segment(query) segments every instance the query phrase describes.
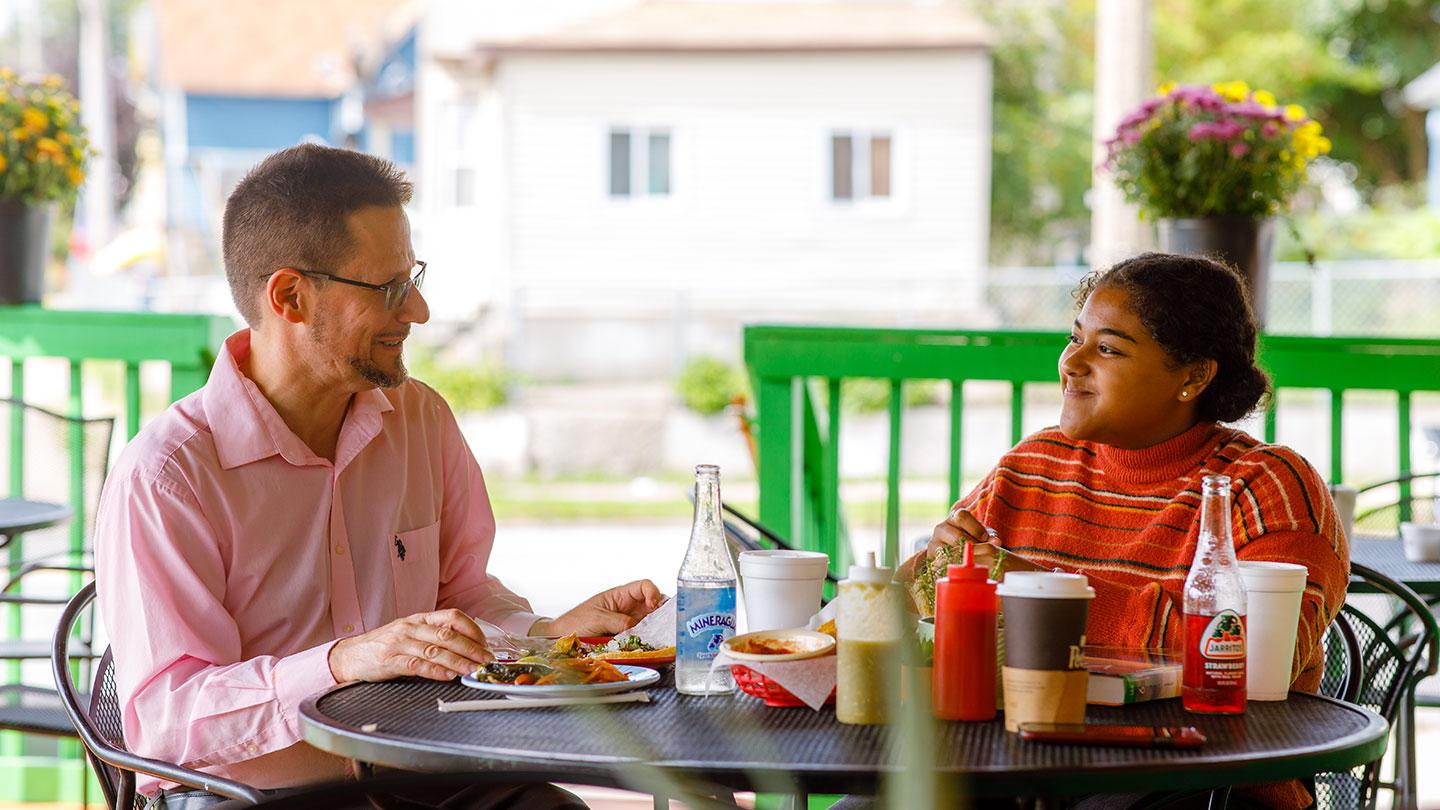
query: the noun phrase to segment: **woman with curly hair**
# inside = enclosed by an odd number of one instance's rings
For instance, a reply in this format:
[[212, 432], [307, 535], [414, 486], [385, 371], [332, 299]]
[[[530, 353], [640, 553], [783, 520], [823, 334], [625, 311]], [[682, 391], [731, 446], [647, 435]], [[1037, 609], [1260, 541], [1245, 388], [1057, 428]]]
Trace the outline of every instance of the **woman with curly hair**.
[[[1208, 259], [1148, 252], [1086, 278], [1076, 291], [1078, 313], [1058, 363], [1064, 398], [1059, 425], [1023, 439], [935, 528], [928, 549], [905, 563], [900, 576], [912, 582], [929, 579], [962, 541], [975, 541], [977, 557], [997, 571], [1056, 569], [1087, 575], [1096, 592], [1087, 627], [1087, 643], [1178, 651], [1183, 639], [1182, 586], [1195, 553], [1199, 526], [1200, 484], [1206, 474], [1230, 476], [1233, 533], [1238, 559], [1299, 563], [1308, 569], [1292, 670], [1292, 689], [1314, 692], [1323, 673], [1322, 636], [1345, 599], [1350, 564], [1347, 540], [1322, 477], [1294, 450], [1264, 443], [1227, 424], [1252, 413], [1270, 391], [1268, 378], [1255, 364], [1257, 328], [1241, 277], [1231, 268]], [[1311, 799], [1298, 781], [1249, 789], [1250, 798], [1270, 807], [1306, 807]]]

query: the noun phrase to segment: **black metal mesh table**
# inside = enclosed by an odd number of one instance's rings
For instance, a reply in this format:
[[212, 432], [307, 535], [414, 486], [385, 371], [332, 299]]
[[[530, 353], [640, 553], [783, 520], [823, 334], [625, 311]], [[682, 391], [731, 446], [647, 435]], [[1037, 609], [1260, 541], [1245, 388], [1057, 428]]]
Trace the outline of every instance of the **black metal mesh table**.
[[[1404, 556], [1402, 542], [1398, 536], [1389, 537], [1359, 536], [1350, 543], [1351, 558], [1353, 562], [1362, 564], [1406, 585], [1421, 595], [1440, 595], [1440, 562], [1412, 562]], [[1348, 591], [1355, 593], [1374, 593], [1374, 589], [1362, 582], [1352, 581]]]
[[[634, 774], [652, 766], [726, 786], [780, 792], [874, 792], [894, 745], [889, 728], [839, 725], [832, 711], [769, 707], [746, 695], [706, 698], [683, 696], [664, 685], [649, 689], [653, 703], [594, 707], [451, 713], [439, 713], [436, 702], [487, 697], [458, 683], [411, 680], [342, 686], [306, 701], [301, 709], [306, 741], [332, 753], [378, 765], [424, 771], [461, 771], [552, 768], [558, 781], [568, 774], [617, 774], [616, 784], [635, 784]], [[1343, 771], [1381, 756], [1388, 727], [1382, 718], [1366, 709], [1311, 695], [1295, 695], [1282, 703], [1251, 703], [1242, 717], [1187, 715], [1176, 698], [1119, 708], [1089, 707], [1092, 722], [1198, 726], [1210, 737], [1206, 748], [1189, 752], [1022, 743], [1000, 723], [939, 723], [935, 756], [939, 770], [969, 779], [971, 789], [980, 795], [1075, 794], [1102, 791], [1178, 790], [1304, 777], [1322, 771]]]
[[15, 498], [0, 498], [0, 547], [7, 545], [14, 536], [55, 525], [67, 520], [71, 514], [71, 509], [67, 505], [38, 501], [31, 501]]

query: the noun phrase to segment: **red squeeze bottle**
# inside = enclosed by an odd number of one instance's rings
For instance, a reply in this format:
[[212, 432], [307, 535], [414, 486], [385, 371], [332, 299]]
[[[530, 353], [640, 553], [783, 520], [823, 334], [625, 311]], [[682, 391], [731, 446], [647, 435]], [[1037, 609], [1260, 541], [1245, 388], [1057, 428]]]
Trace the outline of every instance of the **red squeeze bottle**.
[[997, 601], [995, 584], [988, 581], [988, 571], [982, 566], [973, 564], [973, 544], [967, 542], [964, 552], [964, 565], [948, 565], [947, 578], [936, 582], [935, 640], [932, 685], [932, 709], [935, 716], [946, 720], [987, 721], [996, 717], [996, 633]]

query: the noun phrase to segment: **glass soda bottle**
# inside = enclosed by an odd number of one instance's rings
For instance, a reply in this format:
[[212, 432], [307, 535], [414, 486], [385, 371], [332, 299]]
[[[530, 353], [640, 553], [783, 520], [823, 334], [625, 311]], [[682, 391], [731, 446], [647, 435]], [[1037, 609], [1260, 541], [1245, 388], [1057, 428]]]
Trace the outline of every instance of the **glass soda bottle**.
[[677, 692], [693, 695], [727, 694], [734, 691], [735, 685], [728, 667], [710, 669], [723, 641], [735, 635], [736, 626], [737, 576], [723, 531], [718, 465], [700, 465], [695, 468], [694, 517], [689, 545], [678, 575], [676, 603], [676, 648], [675, 679]]
[[1184, 708], [1190, 712], [1213, 714], [1238, 714], [1244, 711], [1246, 700], [1246, 593], [1239, 571], [1231, 533], [1230, 477], [1218, 475], [1208, 475], [1203, 478], [1200, 526], [1195, 556], [1184, 585], [1183, 609], [1185, 626], [1184, 633], [1182, 700]]

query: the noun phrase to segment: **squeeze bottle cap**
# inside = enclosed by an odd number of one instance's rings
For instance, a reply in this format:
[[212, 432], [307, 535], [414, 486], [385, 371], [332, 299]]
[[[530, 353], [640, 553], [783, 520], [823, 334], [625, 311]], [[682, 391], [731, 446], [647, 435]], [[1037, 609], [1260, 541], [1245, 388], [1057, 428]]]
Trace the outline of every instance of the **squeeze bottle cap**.
[[892, 569], [876, 565], [875, 552], [866, 552], [863, 564], [852, 564], [849, 569], [849, 575], [848, 580], [855, 583], [878, 584], [882, 585], [891, 583], [893, 579], [893, 573]]
[[987, 582], [989, 571], [983, 566], [974, 564], [973, 557], [974, 541], [965, 543], [963, 554], [963, 564], [950, 564], [947, 569], [947, 579], [952, 582]]

